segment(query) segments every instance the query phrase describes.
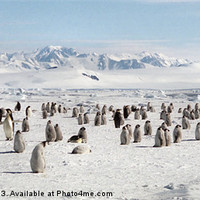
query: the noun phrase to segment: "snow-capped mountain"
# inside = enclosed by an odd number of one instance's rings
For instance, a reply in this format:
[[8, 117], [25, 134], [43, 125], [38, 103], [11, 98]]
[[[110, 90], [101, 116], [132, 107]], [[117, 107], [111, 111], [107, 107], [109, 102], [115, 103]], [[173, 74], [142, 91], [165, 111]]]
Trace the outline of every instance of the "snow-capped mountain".
[[0, 66], [1, 70], [4, 69], [9, 71], [16, 70], [22, 71], [23, 70], [39, 70], [56, 68], [60, 67], [79, 68], [83, 68], [93, 70], [122, 70], [143, 68], [150, 67], [173, 67], [186, 66], [192, 63], [186, 59], [182, 59], [170, 58], [161, 54], [153, 53], [143, 52], [139, 54], [129, 55], [114, 55], [91, 53], [78, 53], [75, 49], [58, 46], [48, 46], [42, 49], [38, 49], [31, 53], [23, 53], [25, 52], [11, 54], [5, 53], [0, 53]]

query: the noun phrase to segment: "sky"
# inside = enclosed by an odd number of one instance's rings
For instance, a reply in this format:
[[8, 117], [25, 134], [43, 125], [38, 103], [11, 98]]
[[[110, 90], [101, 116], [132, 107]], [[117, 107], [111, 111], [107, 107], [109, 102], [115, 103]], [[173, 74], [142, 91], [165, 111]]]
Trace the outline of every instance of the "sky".
[[0, 0], [0, 52], [29, 51], [49, 45], [56, 45], [74, 48], [83, 51], [92, 51], [108, 53], [131, 53], [147, 51], [163, 53], [169, 56], [191, 58], [198, 59], [200, 50], [200, 1], [196, 0]]

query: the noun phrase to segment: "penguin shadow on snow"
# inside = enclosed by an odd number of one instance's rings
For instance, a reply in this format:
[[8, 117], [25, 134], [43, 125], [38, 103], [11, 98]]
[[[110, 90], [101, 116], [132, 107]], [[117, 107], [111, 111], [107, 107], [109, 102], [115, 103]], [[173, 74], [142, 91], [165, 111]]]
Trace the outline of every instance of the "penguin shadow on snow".
[[182, 142], [193, 141], [198, 141], [195, 139], [183, 139]]
[[14, 151], [6, 151], [4, 152], [0, 152], [0, 156], [2, 154], [8, 154], [17, 153]]
[[32, 171], [22, 172], [9, 172], [5, 171], [1, 173], [6, 174], [30, 174], [28, 173], [33, 174], [33, 172]]
[[153, 148], [153, 146], [136, 146], [136, 148]]

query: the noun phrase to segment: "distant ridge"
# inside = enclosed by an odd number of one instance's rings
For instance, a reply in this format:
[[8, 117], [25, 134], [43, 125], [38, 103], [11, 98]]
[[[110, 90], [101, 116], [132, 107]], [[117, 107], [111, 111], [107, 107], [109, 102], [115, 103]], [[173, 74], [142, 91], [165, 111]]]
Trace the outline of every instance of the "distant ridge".
[[0, 68], [5, 69], [9, 71], [40, 70], [53, 69], [61, 67], [76, 68], [83, 68], [93, 70], [121, 70], [136, 69], [152, 67], [158, 67], [163, 68], [187, 66], [193, 62], [191, 60], [185, 59], [170, 58], [162, 54], [156, 53], [143, 52], [138, 54], [128, 54], [114, 55], [91, 53], [78, 53], [75, 49], [58, 46], [48, 46], [41, 49], [38, 49], [31, 53], [24, 53], [24, 52], [11, 54], [7, 53], [0, 53]]

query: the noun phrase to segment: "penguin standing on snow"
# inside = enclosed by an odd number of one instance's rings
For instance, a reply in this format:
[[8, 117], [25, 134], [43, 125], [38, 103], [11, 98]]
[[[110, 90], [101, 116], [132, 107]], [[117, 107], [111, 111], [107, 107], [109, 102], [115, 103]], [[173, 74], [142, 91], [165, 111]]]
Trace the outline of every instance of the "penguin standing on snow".
[[22, 126], [22, 132], [29, 132], [30, 128], [29, 127], [28, 117], [27, 117], [23, 119]]
[[14, 140], [14, 148], [15, 152], [20, 153], [22, 153], [25, 149], [25, 143], [22, 135], [20, 131], [18, 130], [15, 135]]
[[31, 117], [32, 113], [32, 111], [30, 107], [31, 106], [27, 106], [25, 113], [26, 111], [26, 117]]
[[39, 144], [33, 149], [31, 158], [30, 162], [31, 168], [34, 174], [35, 173], [43, 173], [46, 166], [45, 162], [44, 153], [44, 148], [46, 145], [46, 141], [44, 142], [42, 142]]
[[20, 111], [21, 109], [21, 105], [19, 101], [18, 101], [14, 109], [16, 111]]
[[6, 117], [3, 123], [3, 128], [5, 133], [6, 139], [7, 140], [12, 140], [14, 135], [14, 122], [12, 114], [12, 111], [10, 109], [6, 109], [7, 112]]

